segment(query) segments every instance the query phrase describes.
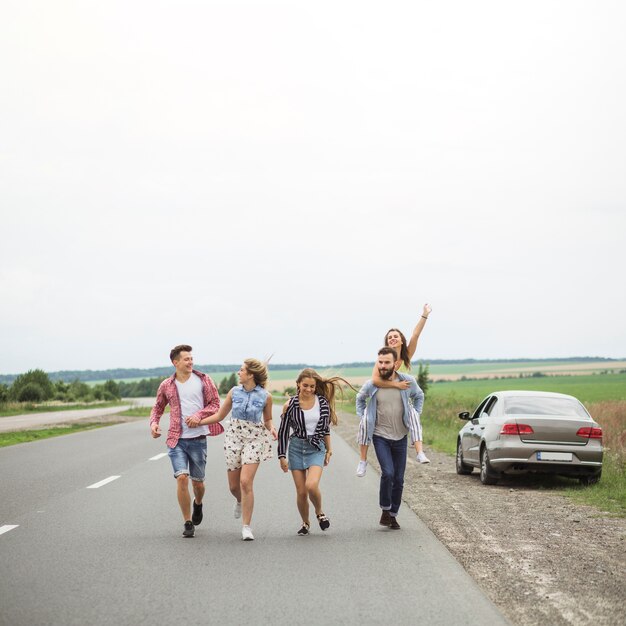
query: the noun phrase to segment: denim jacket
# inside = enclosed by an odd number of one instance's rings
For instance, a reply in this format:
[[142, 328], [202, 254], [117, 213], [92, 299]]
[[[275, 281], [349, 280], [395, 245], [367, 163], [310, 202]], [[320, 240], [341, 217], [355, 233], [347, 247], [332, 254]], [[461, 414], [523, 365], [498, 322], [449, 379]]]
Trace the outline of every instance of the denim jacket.
[[231, 418], [257, 423], [262, 421], [263, 412], [269, 393], [262, 387], [258, 385], [248, 393], [242, 385], [233, 388], [231, 397], [232, 403], [232, 407]]
[[[366, 445], [371, 443], [377, 416], [377, 402], [376, 395], [379, 388], [375, 386], [372, 380], [368, 380], [361, 388], [356, 397], [356, 411], [361, 420], [358, 437], [358, 443]], [[424, 395], [413, 376], [399, 372], [395, 372], [399, 380], [407, 380], [411, 383], [409, 388], [400, 392], [404, 408], [403, 419], [404, 424], [411, 434], [412, 443], [418, 440], [419, 424], [418, 420], [423, 407]]]

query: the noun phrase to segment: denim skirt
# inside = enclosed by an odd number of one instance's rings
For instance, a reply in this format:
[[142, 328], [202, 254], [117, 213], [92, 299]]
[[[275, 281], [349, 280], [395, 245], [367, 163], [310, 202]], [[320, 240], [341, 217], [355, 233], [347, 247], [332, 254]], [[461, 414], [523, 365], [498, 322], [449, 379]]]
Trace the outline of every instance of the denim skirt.
[[292, 436], [289, 441], [288, 450], [288, 464], [290, 470], [305, 470], [313, 466], [319, 466], [323, 468], [326, 450], [323, 440], [319, 442], [320, 450], [316, 449], [308, 440]]

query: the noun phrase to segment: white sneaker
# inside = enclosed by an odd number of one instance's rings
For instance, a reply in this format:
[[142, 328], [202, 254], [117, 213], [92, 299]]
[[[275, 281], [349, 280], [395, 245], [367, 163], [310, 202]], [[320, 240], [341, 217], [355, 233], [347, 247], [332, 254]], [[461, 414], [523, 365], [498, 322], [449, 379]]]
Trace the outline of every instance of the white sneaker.
[[367, 461], [359, 461], [359, 463], [357, 469], [356, 474], [359, 478], [365, 476], [366, 472], [367, 465], [368, 465]]
[[239, 519], [241, 516], [242, 511], [241, 506], [241, 502], [236, 502], [234, 506], [233, 511], [235, 519]]
[[252, 532], [250, 526], [243, 526], [242, 529], [242, 540], [247, 541], [255, 540]]
[[419, 452], [416, 456], [417, 461], [421, 464], [425, 464], [430, 463], [430, 461], [426, 456], [423, 451]]

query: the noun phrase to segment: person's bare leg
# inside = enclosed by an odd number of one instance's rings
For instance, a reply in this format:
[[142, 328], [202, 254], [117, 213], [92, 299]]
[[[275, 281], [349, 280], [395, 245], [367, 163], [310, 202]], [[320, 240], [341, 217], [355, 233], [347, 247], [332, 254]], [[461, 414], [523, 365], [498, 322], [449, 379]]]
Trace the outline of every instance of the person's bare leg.
[[256, 463], [254, 464], [245, 464], [241, 469], [240, 482], [242, 510], [242, 521], [244, 526], [249, 526], [251, 521], [254, 505], [253, 480], [260, 464]]
[[237, 502], [241, 502], [241, 489], [240, 482], [241, 468], [227, 471], [227, 476], [229, 488], [230, 491], [237, 501]]
[[205, 492], [205, 486], [203, 481], [196, 481], [192, 480], [192, 486], [194, 494], [194, 497], [196, 504], [202, 504], [203, 497]]
[[307, 493], [310, 500], [314, 507], [316, 515], [317, 515], [323, 512], [322, 503], [322, 497], [319, 485], [322, 474], [322, 467], [318, 466], [311, 466], [307, 473], [305, 484]]
[[310, 524], [309, 515], [309, 506], [308, 495], [306, 485], [306, 471], [302, 470], [292, 470], [293, 479], [296, 487], [297, 501], [297, 507], [302, 519], [303, 524]]
[[177, 496], [180, 509], [183, 516], [183, 520], [187, 521], [191, 520], [191, 499], [189, 491], [189, 476], [186, 474], [181, 474], [176, 478], [177, 482]]

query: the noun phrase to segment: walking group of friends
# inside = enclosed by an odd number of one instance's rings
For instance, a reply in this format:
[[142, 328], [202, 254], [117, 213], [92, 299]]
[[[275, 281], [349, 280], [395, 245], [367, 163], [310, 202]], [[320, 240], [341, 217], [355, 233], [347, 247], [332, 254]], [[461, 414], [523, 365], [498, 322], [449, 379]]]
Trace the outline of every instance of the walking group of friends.
[[[184, 344], [172, 349], [169, 356], [176, 372], [160, 384], [150, 418], [151, 437], [161, 437], [160, 420], [166, 407], [170, 406], [170, 417], [166, 443], [177, 485], [177, 498], [184, 522], [183, 537], [194, 537], [196, 527], [202, 522], [205, 472], [207, 449], [206, 437], [224, 434], [224, 450], [229, 490], [234, 498], [233, 517], [242, 520], [242, 540], [254, 540], [251, 524], [254, 506], [254, 479], [260, 463], [273, 457], [272, 441], [277, 441], [279, 464], [284, 473], [291, 471], [296, 491], [296, 500], [301, 522], [298, 535], [308, 535], [311, 529], [310, 502], [320, 529], [325, 532], [330, 526], [330, 520], [324, 511], [320, 486], [323, 468], [329, 464], [332, 454], [330, 426], [338, 423], [334, 400], [343, 383], [352, 386], [341, 377], [324, 378], [312, 368], [304, 368], [296, 379], [297, 393], [284, 404], [278, 431], [273, 423], [271, 394], [267, 390], [268, 366], [255, 358], [245, 359], [238, 373], [238, 385], [231, 389], [222, 403], [212, 378], [193, 368], [192, 346]], [[419, 337], [432, 309], [427, 303], [408, 343], [402, 332], [394, 328], [385, 333], [385, 344], [378, 352], [371, 379], [362, 386], [356, 397], [356, 411], [360, 421], [357, 438], [361, 450], [356, 476], [363, 477], [366, 473], [368, 448], [372, 443], [381, 469], [379, 496], [380, 524], [394, 530], [401, 529], [397, 519], [403, 491], [409, 434], [419, 463], [429, 463], [422, 449], [422, 431], [420, 419], [425, 395], [409, 373]], [[226, 431], [221, 423], [230, 413]]]

